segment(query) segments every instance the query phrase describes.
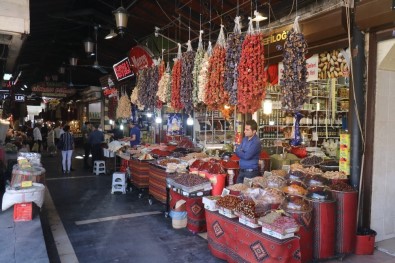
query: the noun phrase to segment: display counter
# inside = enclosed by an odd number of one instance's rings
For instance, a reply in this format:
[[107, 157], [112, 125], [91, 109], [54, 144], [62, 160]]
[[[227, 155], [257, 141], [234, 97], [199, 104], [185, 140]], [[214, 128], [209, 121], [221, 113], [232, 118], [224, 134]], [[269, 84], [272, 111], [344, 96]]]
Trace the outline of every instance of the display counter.
[[156, 165], [151, 163], [149, 166], [149, 194], [155, 198], [157, 200], [163, 203], [166, 203], [167, 197], [166, 189], [167, 185], [166, 181], [167, 175], [166, 170]]
[[274, 262], [281, 262], [286, 263], [301, 262], [300, 240], [298, 236], [282, 240], [266, 235], [261, 232], [261, 228], [255, 229], [250, 228], [239, 223], [237, 218], [231, 219], [212, 211], [206, 210], [207, 233], [208, 247], [213, 255], [229, 262], [263, 262], [267, 263]]
[[148, 188], [149, 186], [149, 169], [150, 163], [146, 161], [141, 161], [137, 159], [131, 159], [128, 163], [132, 180], [132, 184], [136, 187], [141, 189], [142, 188]]

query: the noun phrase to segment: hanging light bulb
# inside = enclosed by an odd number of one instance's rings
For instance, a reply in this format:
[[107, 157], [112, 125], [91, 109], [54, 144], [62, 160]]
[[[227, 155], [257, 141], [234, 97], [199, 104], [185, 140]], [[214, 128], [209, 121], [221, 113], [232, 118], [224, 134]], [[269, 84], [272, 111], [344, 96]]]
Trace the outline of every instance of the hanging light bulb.
[[187, 124], [188, 126], [192, 126], [194, 123], [194, 122], [193, 118], [189, 116], [187, 119]]
[[93, 40], [89, 37], [88, 38], [84, 40], [83, 45], [84, 43], [84, 49], [87, 54], [89, 54], [93, 53], [94, 48], [94, 44]]
[[155, 122], [158, 124], [162, 123], [162, 121], [161, 116], [160, 118], [159, 116], [155, 118]]
[[268, 115], [272, 113], [272, 103], [271, 96], [268, 94], [263, 102], [263, 110], [264, 114]]
[[152, 116], [152, 113], [150, 112], [149, 112], [145, 115], [149, 118], [153, 117]]
[[127, 10], [123, 7], [122, 6], [120, 7], [114, 11], [113, 12], [113, 13], [115, 17], [117, 29], [119, 30], [119, 33], [122, 37], [124, 33], [124, 29], [127, 27], [128, 19], [128, 15]]
[[124, 127], [122, 123], [120, 126], [120, 130], [124, 130]]
[[113, 120], [109, 120], [109, 124], [112, 125], [114, 124]]
[[69, 105], [68, 110], [69, 113], [71, 110]]

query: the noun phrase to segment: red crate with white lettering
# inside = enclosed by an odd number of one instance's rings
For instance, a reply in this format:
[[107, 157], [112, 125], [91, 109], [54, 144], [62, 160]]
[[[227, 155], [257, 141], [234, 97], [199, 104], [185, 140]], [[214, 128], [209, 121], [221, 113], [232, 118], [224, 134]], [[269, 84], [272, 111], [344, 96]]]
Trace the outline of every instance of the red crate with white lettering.
[[15, 222], [22, 221], [31, 221], [33, 217], [33, 209], [32, 202], [28, 203], [23, 203], [15, 204], [14, 207], [14, 215], [13, 217]]

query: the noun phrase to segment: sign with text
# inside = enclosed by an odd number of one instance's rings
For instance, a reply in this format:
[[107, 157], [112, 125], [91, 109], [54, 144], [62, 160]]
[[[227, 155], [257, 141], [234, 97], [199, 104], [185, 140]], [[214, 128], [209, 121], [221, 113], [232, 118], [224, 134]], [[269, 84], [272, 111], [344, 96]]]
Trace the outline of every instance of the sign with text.
[[134, 47], [130, 50], [129, 56], [131, 64], [132, 69], [135, 74], [138, 74], [138, 71], [153, 64], [152, 56], [153, 56], [151, 51], [147, 48], [143, 46], [139, 45]]
[[[307, 59], [306, 60], [306, 65], [308, 74], [307, 78], [307, 82], [318, 80], [318, 71], [319, 59], [318, 54], [316, 54], [311, 57]], [[284, 66], [282, 62], [280, 62], [278, 67], [279, 81], [280, 83], [280, 81], [283, 77]]]
[[118, 81], [122, 80], [129, 77], [133, 76], [134, 74], [132, 70], [129, 58], [124, 58], [119, 62], [113, 65], [113, 69], [116, 77]]
[[41, 94], [42, 96], [51, 97], [67, 97], [75, 94], [77, 89], [73, 88], [69, 88], [66, 83], [48, 82], [42, 82], [36, 84], [32, 86], [32, 92]]
[[21, 94], [15, 94], [14, 96], [14, 100], [17, 102], [25, 102], [25, 95]]

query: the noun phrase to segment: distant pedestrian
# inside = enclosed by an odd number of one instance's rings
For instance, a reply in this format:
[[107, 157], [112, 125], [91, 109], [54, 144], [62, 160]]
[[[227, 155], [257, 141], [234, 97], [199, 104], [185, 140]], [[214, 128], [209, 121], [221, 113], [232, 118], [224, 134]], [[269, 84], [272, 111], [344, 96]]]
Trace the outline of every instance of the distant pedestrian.
[[82, 128], [82, 132], [84, 148], [84, 168], [90, 168], [88, 161], [89, 160], [89, 156], [91, 153], [91, 146], [89, 142], [89, 137], [92, 131], [92, 124], [89, 122], [85, 122], [85, 123]]
[[64, 133], [60, 136], [59, 142], [60, 148], [62, 152], [62, 163], [63, 173], [70, 173], [71, 169], [71, 159], [74, 148], [74, 139], [73, 135], [69, 132], [70, 128], [70, 126], [69, 125], [65, 125], [63, 129]]
[[103, 151], [101, 145], [104, 141], [104, 134], [103, 132], [99, 130], [99, 124], [95, 124], [93, 130], [90, 134], [88, 140], [88, 141], [91, 146], [92, 158], [92, 168], [93, 166], [95, 161], [98, 160], [103, 160]]
[[37, 152], [39, 153], [41, 152], [42, 142], [42, 136], [40, 128], [41, 130], [41, 124], [37, 123], [35, 126], [35, 128], [33, 130], [33, 134], [34, 144], [38, 144], [38, 147]]

